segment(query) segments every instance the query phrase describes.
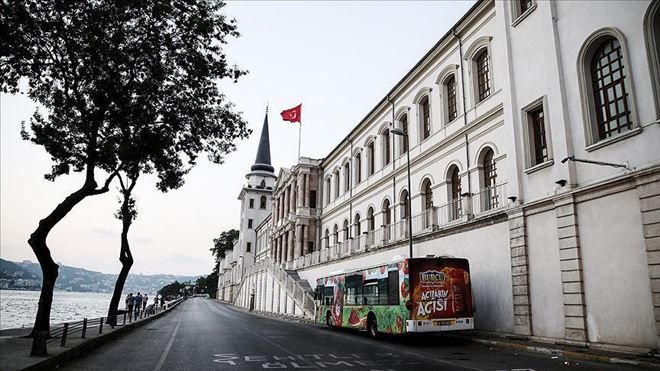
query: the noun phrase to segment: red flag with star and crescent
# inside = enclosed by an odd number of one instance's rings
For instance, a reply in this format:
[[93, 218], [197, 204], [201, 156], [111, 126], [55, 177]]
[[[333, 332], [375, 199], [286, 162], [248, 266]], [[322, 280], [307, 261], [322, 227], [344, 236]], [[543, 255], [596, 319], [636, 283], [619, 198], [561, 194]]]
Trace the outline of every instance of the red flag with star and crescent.
[[285, 121], [294, 122], [301, 122], [301, 110], [302, 104], [299, 104], [299, 105], [293, 108], [285, 110], [281, 112], [282, 119]]

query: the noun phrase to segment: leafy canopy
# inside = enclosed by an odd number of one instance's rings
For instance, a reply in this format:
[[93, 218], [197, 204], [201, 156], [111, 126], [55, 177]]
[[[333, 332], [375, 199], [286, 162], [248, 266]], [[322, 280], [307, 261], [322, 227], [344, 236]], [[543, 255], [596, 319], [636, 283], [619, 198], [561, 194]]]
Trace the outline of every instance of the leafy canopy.
[[217, 264], [219, 260], [225, 258], [226, 252], [232, 250], [234, 241], [238, 239], [239, 235], [239, 231], [235, 229], [232, 229], [227, 231], [223, 231], [218, 238], [213, 239], [213, 246], [210, 250], [216, 261], [216, 265], [213, 272], [217, 272]]
[[163, 191], [182, 186], [184, 176], [196, 162], [200, 153], [205, 152], [211, 161], [221, 163], [225, 154], [235, 149], [234, 141], [250, 135], [245, 122], [219, 90], [219, 82], [223, 79], [236, 80], [246, 72], [228, 64], [223, 48], [228, 38], [238, 36], [235, 19], [229, 20], [220, 12], [225, 3], [218, 0], [11, 0], [0, 2], [0, 90], [14, 94], [27, 82], [27, 95], [40, 105], [23, 131], [24, 138], [44, 147], [53, 160], [53, 169], [46, 177], [51, 180], [68, 172], [88, 170], [88, 181], [96, 167], [111, 173], [122, 167], [129, 172], [155, 172], [158, 177], [157, 187]]

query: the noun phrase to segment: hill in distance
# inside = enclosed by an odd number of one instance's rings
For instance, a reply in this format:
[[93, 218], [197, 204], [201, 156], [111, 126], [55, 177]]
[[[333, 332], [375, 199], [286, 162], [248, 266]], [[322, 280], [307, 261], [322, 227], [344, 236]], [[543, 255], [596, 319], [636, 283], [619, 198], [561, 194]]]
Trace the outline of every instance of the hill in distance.
[[[112, 293], [118, 274], [108, 274], [60, 264], [59, 273], [54, 289], [79, 292], [89, 292]], [[161, 274], [147, 275], [129, 273], [124, 288], [124, 292], [145, 292], [154, 293], [162, 287], [175, 281], [183, 282], [197, 279], [199, 276], [185, 276]], [[20, 282], [32, 280], [37, 280], [41, 281], [42, 277], [41, 269], [38, 263], [34, 263], [28, 260], [21, 262], [13, 262], [8, 260], [0, 259], [0, 280], [5, 281]]]

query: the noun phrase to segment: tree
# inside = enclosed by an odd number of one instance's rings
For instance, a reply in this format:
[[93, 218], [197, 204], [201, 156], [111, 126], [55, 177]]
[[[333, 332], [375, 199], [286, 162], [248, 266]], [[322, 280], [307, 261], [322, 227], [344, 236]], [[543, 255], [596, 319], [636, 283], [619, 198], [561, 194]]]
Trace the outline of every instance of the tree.
[[218, 238], [213, 239], [213, 246], [210, 250], [215, 259], [215, 263], [213, 271], [214, 273], [218, 274], [218, 264], [220, 260], [225, 258], [226, 252], [232, 250], [233, 248], [234, 241], [238, 239], [239, 235], [239, 231], [235, 229], [230, 229], [230, 230], [222, 232]]
[[217, 289], [218, 283], [218, 276], [217, 272], [213, 272], [206, 276], [202, 276], [198, 278], [196, 282], [196, 286], [204, 293], [208, 293], [210, 298], [216, 298]]
[[140, 174], [139, 169], [134, 167], [132, 171], [125, 174], [126, 182], [121, 173], [117, 175], [120, 183], [120, 192], [122, 196], [120, 199], [120, 208], [114, 216], [122, 222], [121, 240], [120, 245], [120, 254], [119, 259], [122, 265], [120, 272], [117, 277], [111, 300], [109, 306], [107, 317], [107, 323], [114, 327], [117, 323], [118, 307], [127, 277], [134, 262], [130, 248], [128, 238], [128, 234], [130, 227], [137, 216], [137, 212], [135, 204], [135, 199], [131, 196]]
[[[0, 2], [0, 87], [3, 92], [18, 93], [21, 79], [27, 81], [27, 95], [40, 105], [22, 132], [24, 138], [44, 147], [53, 161], [52, 171], [45, 177], [50, 180], [74, 172], [84, 172], [84, 181], [81, 187], [63, 200], [39, 225], [28, 241], [43, 270], [43, 284], [33, 330], [32, 355], [45, 355], [54, 285], [58, 271], [46, 242], [49, 233], [74, 207], [87, 197], [107, 192], [112, 181], [121, 171], [152, 171], [158, 174], [157, 188], [163, 191], [181, 186], [184, 176], [196, 163], [200, 153], [207, 153], [210, 160], [221, 164], [225, 154], [235, 149], [234, 141], [250, 135], [246, 124], [219, 90], [218, 82], [226, 77], [235, 81], [246, 72], [228, 64], [222, 48], [228, 37], [237, 37], [236, 23], [220, 13], [224, 3], [219, 0], [128, 0], [120, 2], [105, 0], [72, 0], [18, 1]], [[100, 170], [104, 175], [102, 186], [97, 185], [96, 174]]]

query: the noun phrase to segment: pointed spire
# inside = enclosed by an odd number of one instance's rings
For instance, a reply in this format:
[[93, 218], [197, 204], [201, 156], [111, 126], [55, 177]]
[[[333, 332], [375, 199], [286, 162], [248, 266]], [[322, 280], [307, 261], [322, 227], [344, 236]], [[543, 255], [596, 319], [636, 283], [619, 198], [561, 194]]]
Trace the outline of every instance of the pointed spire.
[[251, 171], [264, 171], [274, 173], [274, 169], [271, 164], [270, 151], [269, 135], [268, 122], [268, 106], [267, 106], [258, 149], [257, 155], [255, 160], [255, 164], [251, 166]]

